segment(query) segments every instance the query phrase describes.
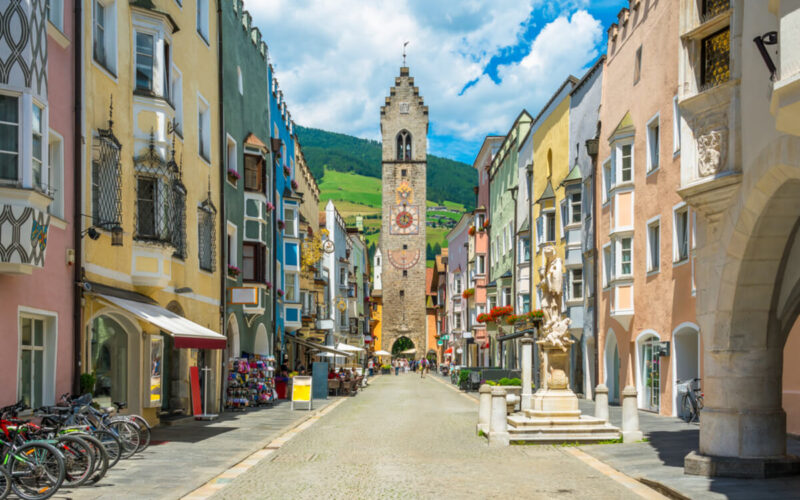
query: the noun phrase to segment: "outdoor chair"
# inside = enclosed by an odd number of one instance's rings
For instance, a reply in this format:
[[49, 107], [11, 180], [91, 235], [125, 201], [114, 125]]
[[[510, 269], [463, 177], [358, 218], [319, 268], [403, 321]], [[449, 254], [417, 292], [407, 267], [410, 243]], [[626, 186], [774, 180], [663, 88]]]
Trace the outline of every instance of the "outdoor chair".
[[350, 395], [352, 383], [352, 381], [341, 381], [341, 387], [340, 391], [341, 395]]
[[341, 381], [337, 379], [329, 379], [328, 382], [328, 394], [338, 395], [340, 393], [341, 385]]

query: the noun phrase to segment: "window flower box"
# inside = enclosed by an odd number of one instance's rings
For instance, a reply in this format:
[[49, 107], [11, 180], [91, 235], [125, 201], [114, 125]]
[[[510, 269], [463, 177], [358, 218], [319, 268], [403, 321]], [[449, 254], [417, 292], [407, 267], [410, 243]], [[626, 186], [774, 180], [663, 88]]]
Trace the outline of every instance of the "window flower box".
[[230, 168], [227, 171], [227, 176], [228, 180], [235, 185], [240, 178], [240, 176], [239, 172], [234, 169]]
[[291, 175], [291, 170], [289, 166], [284, 166], [283, 169], [284, 174], [287, 178], [288, 177]]
[[462, 298], [467, 299], [475, 295], [475, 290], [474, 288], [470, 288], [465, 290], [462, 292]]
[[291, 184], [292, 189], [295, 191], [297, 190], [299, 186], [296, 180], [292, 180], [290, 184]]
[[284, 295], [284, 291], [281, 289], [277, 289], [276, 294], [277, 292], [278, 297], [283, 297]]
[[233, 278], [234, 278], [238, 277], [241, 273], [241, 271], [237, 266], [233, 265], [228, 265], [227, 269], [228, 275], [229, 276]]
[[468, 234], [471, 236], [473, 236], [476, 234], [476, 230], [475, 226], [470, 226], [468, 230]]
[[281, 230], [283, 230], [285, 227], [285, 223], [282, 219], [278, 219], [277, 222], [277, 227]]

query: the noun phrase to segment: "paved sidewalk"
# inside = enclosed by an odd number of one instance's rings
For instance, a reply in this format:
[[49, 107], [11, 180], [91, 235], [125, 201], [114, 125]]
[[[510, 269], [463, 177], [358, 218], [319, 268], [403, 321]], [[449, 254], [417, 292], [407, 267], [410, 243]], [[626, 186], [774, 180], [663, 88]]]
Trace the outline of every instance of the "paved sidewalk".
[[[172, 499], [179, 498], [201, 486], [223, 471], [235, 465], [289, 429], [299, 425], [339, 398], [325, 400], [314, 400], [314, 410], [291, 410], [290, 402], [280, 402], [274, 406], [245, 412], [224, 412], [217, 421], [203, 422], [188, 418], [169, 425], [163, 425], [154, 429], [152, 435], [153, 444], [145, 451], [127, 460], [121, 460], [96, 486], [87, 486], [72, 490], [62, 488], [54, 498], [59, 499], [89, 500], [100, 499]], [[361, 393], [352, 399], [361, 398]]]
[[[723, 478], [708, 478], [683, 474], [684, 458], [689, 452], [698, 448], [699, 423], [688, 424], [679, 418], [659, 416], [649, 412], [639, 411], [640, 428], [645, 434], [646, 442], [630, 444], [590, 445], [578, 447], [583, 451], [633, 478], [647, 480], [662, 484], [674, 492], [674, 498], [708, 499], [713, 500], [732, 499], [800, 498], [800, 477], [759, 480]], [[611, 423], [621, 427], [621, 406], [611, 406], [609, 410]], [[584, 414], [594, 414], [594, 401], [580, 400], [580, 408]], [[787, 443], [788, 452], [800, 456], [800, 441], [789, 439]]]
[[392, 499], [427, 498], [443, 499], [488, 498], [554, 498], [619, 499], [638, 498], [637, 492], [651, 499], [658, 496], [639, 483], [623, 484], [569, 453], [568, 448], [549, 446], [522, 446], [490, 448], [484, 438], [476, 436], [477, 404], [432, 377], [421, 379], [419, 375], [407, 374], [398, 376], [382, 376], [373, 382], [370, 389], [340, 405], [280, 448], [234, 479], [214, 497], [228, 499], [257, 498], [304, 499], [331, 498], [335, 499], [368, 498]]

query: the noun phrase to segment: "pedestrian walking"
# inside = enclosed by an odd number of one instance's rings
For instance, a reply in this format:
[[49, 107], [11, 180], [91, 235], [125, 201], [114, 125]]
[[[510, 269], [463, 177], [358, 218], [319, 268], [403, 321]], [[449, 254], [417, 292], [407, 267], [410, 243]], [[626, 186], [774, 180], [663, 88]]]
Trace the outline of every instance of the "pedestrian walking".
[[368, 362], [368, 367], [369, 375], [371, 378], [374, 374], [374, 362], [373, 358], [370, 358]]
[[423, 358], [420, 362], [420, 370], [421, 378], [424, 378], [425, 376], [426, 367], [427, 363], [427, 360]]
[[391, 363], [394, 370], [395, 376], [398, 376], [400, 367], [398, 362], [396, 361], [398, 360], [393, 359]]

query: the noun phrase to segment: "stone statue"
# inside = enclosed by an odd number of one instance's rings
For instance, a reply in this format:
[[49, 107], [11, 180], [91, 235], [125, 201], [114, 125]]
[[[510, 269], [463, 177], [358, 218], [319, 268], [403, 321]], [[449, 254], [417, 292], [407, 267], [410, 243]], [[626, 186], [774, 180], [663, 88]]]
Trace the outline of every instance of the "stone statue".
[[556, 256], [556, 249], [552, 246], [546, 246], [544, 250], [545, 264], [544, 269], [540, 269], [542, 299], [543, 323], [541, 337], [538, 343], [547, 347], [558, 348], [565, 352], [568, 346], [573, 342], [570, 338], [568, 328], [572, 321], [568, 318], [562, 318], [561, 313], [563, 297], [563, 267], [561, 259]]
[[704, 177], [716, 174], [722, 169], [724, 160], [726, 143], [726, 133], [722, 130], [713, 130], [702, 135], [697, 139], [698, 169], [700, 176]]

